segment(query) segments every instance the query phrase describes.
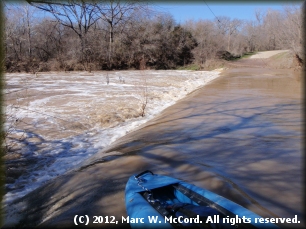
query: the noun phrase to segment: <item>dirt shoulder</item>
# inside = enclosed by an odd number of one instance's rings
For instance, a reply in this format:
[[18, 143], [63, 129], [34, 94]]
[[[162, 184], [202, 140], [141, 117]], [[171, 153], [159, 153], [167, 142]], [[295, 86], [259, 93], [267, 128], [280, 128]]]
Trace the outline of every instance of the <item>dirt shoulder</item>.
[[227, 68], [245, 67], [252, 68], [260, 68], [281, 69], [289, 69], [296, 72], [296, 73], [301, 75], [302, 71], [302, 68], [297, 61], [292, 53], [288, 50], [275, 50], [273, 51], [268, 51], [260, 52], [247, 58], [243, 58], [238, 60], [233, 61], [229, 61], [225, 64]]
[[285, 52], [289, 52], [289, 50], [275, 50], [271, 51], [265, 51], [256, 53], [256, 54], [249, 57], [250, 59], [265, 58], [263, 59], [269, 58], [277, 54], [283, 53]]

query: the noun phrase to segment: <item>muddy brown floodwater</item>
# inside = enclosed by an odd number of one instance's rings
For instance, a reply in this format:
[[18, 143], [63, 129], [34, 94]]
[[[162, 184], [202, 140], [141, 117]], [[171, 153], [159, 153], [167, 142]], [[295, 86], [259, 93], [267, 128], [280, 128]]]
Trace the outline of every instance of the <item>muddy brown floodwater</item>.
[[[124, 201], [124, 187], [130, 175], [149, 169], [156, 173], [168, 175], [185, 180], [201, 187], [206, 188], [238, 203], [264, 217], [287, 217], [294, 218], [295, 214], [302, 223], [296, 226], [304, 227], [302, 201], [302, 103], [301, 78], [286, 70], [278, 70], [266, 68], [241, 68], [227, 69], [222, 76], [164, 111], [160, 115], [137, 130], [128, 134], [103, 151], [84, 162], [82, 167], [59, 177], [15, 202], [8, 210], [7, 221], [21, 220], [23, 226], [31, 225], [52, 226], [73, 226], [73, 215], [113, 215], [120, 218], [126, 215]], [[117, 225], [91, 225], [93, 226], [115, 226]]]

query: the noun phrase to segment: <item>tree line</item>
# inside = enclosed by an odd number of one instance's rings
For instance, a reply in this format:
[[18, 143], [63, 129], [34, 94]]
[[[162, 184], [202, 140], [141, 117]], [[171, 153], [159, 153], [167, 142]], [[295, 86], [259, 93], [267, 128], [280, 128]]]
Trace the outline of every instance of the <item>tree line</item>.
[[5, 30], [4, 34], [5, 56], [5, 67], [7, 72], [23, 71], [28, 72], [66, 70], [64, 71], [84, 70], [138, 69], [142, 68], [161, 69], [173, 69], [191, 64], [196, 64], [203, 67], [207, 63], [217, 57], [219, 52], [225, 51], [234, 56], [240, 56], [249, 52], [284, 49], [290, 49], [297, 59], [302, 64], [304, 60], [302, 45], [303, 36], [302, 32], [303, 12], [301, 7], [291, 6], [279, 11], [274, 10], [256, 11], [254, 20], [242, 20], [225, 17], [219, 17], [214, 20], [191, 20], [178, 24], [170, 14], [156, 11], [146, 3], [139, 1], [119, 1], [115, 0], [103, 1], [81, 1], [71, 0], [64, 3], [35, 3], [15, 4], [5, 3]]

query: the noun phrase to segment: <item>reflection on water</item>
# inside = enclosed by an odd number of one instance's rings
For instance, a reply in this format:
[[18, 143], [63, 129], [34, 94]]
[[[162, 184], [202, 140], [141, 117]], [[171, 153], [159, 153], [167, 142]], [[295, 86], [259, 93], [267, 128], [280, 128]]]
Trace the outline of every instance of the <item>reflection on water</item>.
[[179, 103], [166, 110], [140, 130], [130, 134], [123, 140], [108, 151], [118, 150], [129, 155], [135, 153], [143, 158], [151, 167], [156, 172], [167, 174], [186, 180], [216, 192], [239, 203], [264, 216], [277, 217], [302, 217], [301, 153], [302, 145], [301, 83], [288, 72], [265, 69], [241, 69], [229, 70], [211, 84], [197, 91]]

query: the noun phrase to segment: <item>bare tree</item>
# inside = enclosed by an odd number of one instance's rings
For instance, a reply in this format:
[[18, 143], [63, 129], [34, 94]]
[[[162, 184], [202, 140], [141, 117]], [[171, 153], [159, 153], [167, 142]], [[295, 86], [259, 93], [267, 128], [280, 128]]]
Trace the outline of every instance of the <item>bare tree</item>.
[[254, 52], [256, 48], [256, 46], [255, 44], [257, 35], [256, 31], [256, 27], [254, 21], [247, 21], [249, 22], [245, 22], [242, 29], [242, 34], [244, 35], [246, 42], [246, 51], [249, 52]]
[[102, 2], [99, 4], [97, 6], [100, 16], [100, 17], [103, 21], [107, 23], [108, 27], [109, 39], [108, 61], [109, 67], [110, 69], [112, 66], [113, 44], [114, 40], [114, 31], [117, 26], [121, 25], [121, 29], [124, 29], [124, 25], [133, 18], [135, 12], [141, 9], [145, 11], [145, 4], [142, 3], [138, 1], [133, 0], [127, 1], [114, 0], [110, 0], [106, 2]]
[[[33, 61], [33, 52], [34, 48], [33, 46], [34, 28], [37, 23], [35, 12], [35, 8], [34, 8], [27, 4], [16, 5], [14, 4], [7, 4], [5, 11], [6, 12], [5, 17], [5, 40], [6, 62], [6, 66], [12, 66], [15, 61], [23, 62], [22, 64], [25, 69], [24, 70], [28, 71], [30, 66]], [[18, 66], [13, 66], [16, 68]]]
[[[302, 27], [303, 21], [303, 14], [302, 7], [300, 8], [298, 7], [288, 6], [284, 8], [286, 17], [286, 19], [284, 22], [285, 26], [281, 31], [284, 35], [284, 40], [288, 45], [293, 52], [296, 58], [300, 65], [303, 65], [303, 61], [304, 56], [303, 49], [303, 37], [302, 33], [303, 25]], [[304, 7], [306, 5], [304, 1]], [[305, 9], [304, 8], [304, 13], [305, 13]], [[305, 15], [304, 18], [305, 20]]]
[[19, 22], [16, 10], [7, 8], [6, 10], [10, 12], [9, 15], [7, 12], [5, 15], [5, 35], [4, 39], [5, 43], [5, 51], [6, 59], [9, 60], [21, 60], [21, 55], [20, 48], [21, 50], [20, 29]]
[[35, 6], [40, 9], [50, 13], [55, 17], [58, 22], [67, 27], [73, 30], [77, 35], [80, 41], [81, 45], [81, 62], [86, 68], [88, 64], [86, 60], [87, 44], [87, 35], [90, 29], [96, 22], [100, 18], [97, 14], [97, 4], [93, 2], [87, 2], [83, 0], [81, 1], [74, 0], [70, 0], [65, 3], [56, 3], [58, 4], [51, 3], [42, 3], [38, 1], [31, 3]]
[[141, 110], [140, 114], [143, 118], [145, 116], [145, 112], [148, 102], [148, 92], [147, 77], [144, 71], [146, 68], [146, 64], [144, 59], [144, 57], [140, 63], [140, 67], [139, 67], [142, 73], [141, 75], [142, 77], [142, 94], [140, 100], [141, 98]]
[[239, 32], [239, 28], [242, 24], [242, 21], [238, 19], [232, 19], [228, 17], [222, 16], [224, 17], [219, 17], [217, 22], [215, 23], [218, 23], [218, 27], [221, 33], [225, 36], [227, 36], [227, 51], [231, 52], [231, 44], [232, 36], [233, 36]]
[[216, 30], [214, 22], [206, 20], [200, 20], [198, 21], [187, 21], [183, 26], [189, 29], [192, 33], [196, 40], [198, 45], [192, 51], [193, 54], [195, 59], [195, 63], [201, 65], [199, 66], [203, 66], [205, 62], [209, 59], [215, 58], [214, 57], [217, 50], [221, 49], [220, 45], [224, 43], [223, 40], [223, 35], [218, 35], [218, 31]]
[[146, 108], [148, 104], [148, 89], [146, 76], [144, 74], [142, 75], [143, 79], [142, 93], [141, 98], [141, 110], [140, 114], [143, 118], [145, 116]]
[[227, 48], [230, 53], [231, 51], [231, 37], [232, 37], [238, 33], [238, 30], [242, 23], [242, 21], [238, 19], [234, 19], [230, 21], [228, 28], [228, 48]]
[[218, 51], [228, 51], [237, 56], [249, 51], [281, 49], [291, 49], [299, 62], [303, 63], [302, 34], [302, 10], [298, 7], [287, 7], [282, 11], [256, 11], [256, 20], [245, 22], [227, 17], [220, 17], [216, 20], [210, 21], [190, 21], [181, 25], [177, 24], [170, 13], [157, 13], [151, 10], [147, 4], [136, 0], [121, 1], [117, 0], [100, 1], [68, 0], [64, 2], [52, 0], [26, 0], [34, 6], [49, 13], [53, 17], [41, 19], [40, 23], [35, 23], [35, 18], [32, 14], [33, 8], [29, 6], [13, 6], [7, 2], [5, 18], [6, 26], [4, 37], [5, 45], [5, 66], [10, 71], [26, 71], [43, 69], [58, 70], [62, 69], [77, 70], [108, 69], [115, 68], [119, 69], [134, 68], [139, 69], [142, 60], [147, 66], [159, 69], [175, 68], [193, 62], [203, 67], [206, 61], [214, 59]]
[[28, 55], [31, 60], [32, 58], [32, 38], [31, 40], [32, 32], [33, 20], [33, 16], [35, 9], [31, 7], [28, 5], [24, 5], [23, 7], [22, 5], [22, 10], [25, 16], [24, 17], [24, 22], [26, 30], [26, 37], [28, 45]]

